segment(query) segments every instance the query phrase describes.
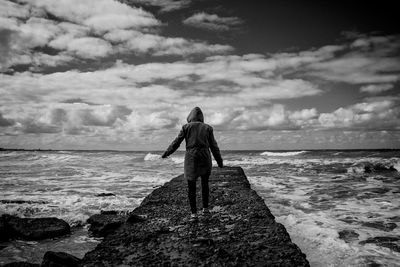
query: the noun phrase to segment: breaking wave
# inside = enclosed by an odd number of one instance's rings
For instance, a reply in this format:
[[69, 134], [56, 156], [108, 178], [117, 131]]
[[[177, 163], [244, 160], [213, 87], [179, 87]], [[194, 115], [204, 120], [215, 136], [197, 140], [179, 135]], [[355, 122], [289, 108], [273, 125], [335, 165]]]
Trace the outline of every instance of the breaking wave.
[[393, 161], [386, 161], [374, 163], [367, 163], [359, 165], [349, 167], [347, 170], [348, 173], [362, 174], [367, 173], [375, 173], [396, 172], [400, 172], [400, 162], [391, 160]]
[[266, 151], [264, 152], [263, 152], [259, 155], [266, 156], [276, 156], [280, 157], [293, 156], [300, 155], [305, 153], [309, 151], [297, 151], [281, 152], [274, 152]]
[[145, 155], [144, 160], [147, 161], [153, 161], [161, 159], [161, 155], [157, 154], [149, 153]]

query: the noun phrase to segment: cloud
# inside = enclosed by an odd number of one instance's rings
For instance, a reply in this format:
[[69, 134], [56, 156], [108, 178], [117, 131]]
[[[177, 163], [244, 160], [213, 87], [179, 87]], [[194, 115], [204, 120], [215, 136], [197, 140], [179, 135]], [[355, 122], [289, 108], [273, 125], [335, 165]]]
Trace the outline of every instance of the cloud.
[[111, 44], [99, 38], [89, 37], [82, 37], [84, 38], [80, 38], [74, 39], [68, 43], [67, 49], [74, 52], [79, 56], [85, 58], [90, 58], [103, 57], [113, 52], [113, 49]]
[[193, 15], [183, 20], [183, 24], [193, 27], [199, 28], [212, 31], [228, 31], [235, 28], [239, 27], [243, 24], [243, 20], [237, 17], [221, 17], [215, 14], [209, 14], [204, 12], [200, 12]]
[[242, 130], [246, 131], [279, 130], [298, 130], [309, 124], [314, 119], [318, 116], [316, 109], [306, 109], [293, 111], [289, 110], [283, 104], [272, 104], [257, 108], [242, 108], [233, 107], [211, 114], [208, 122], [218, 130]]
[[100, 105], [89, 101], [86, 101], [86, 100], [79, 98], [70, 98], [63, 101], [60, 101], [60, 103], [76, 104], [81, 103], [89, 105]]
[[370, 85], [363, 86], [360, 88], [360, 92], [363, 92], [373, 94], [377, 94], [391, 89], [394, 87], [393, 84], [374, 84]]
[[386, 100], [380, 100], [382, 101], [364, 102], [355, 104], [345, 108], [341, 107], [331, 113], [324, 113], [320, 114], [318, 120], [322, 128], [350, 129], [369, 130], [387, 130], [385, 129], [400, 130], [400, 108], [394, 101]]
[[284, 79], [273, 74], [269, 60], [253, 57], [254, 63], [249, 56], [241, 57], [214, 57], [203, 62], [195, 63], [184, 61], [169, 63], [149, 63], [137, 65], [132, 65], [120, 62], [107, 69], [87, 72], [81, 72], [74, 70], [63, 72], [44, 74], [25, 72], [12, 75], [1, 75], [0, 90], [4, 95], [8, 95], [16, 101], [34, 101], [46, 103], [60, 102], [66, 99], [84, 99], [93, 103], [133, 105], [142, 107], [146, 104], [159, 102], [166, 105], [175, 103], [183, 97], [188, 105], [196, 104], [200, 101], [207, 102], [209, 106], [229, 106], [240, 100], [242, 106], [256, 106], [277, 99], [289, 99], [321, 94], [322, 92], [316, 85], [311, 82], [300, 79]]
[[123, 0], [123, 2], [147, 6], [151, 6], [158, 7], [160, 8], [160, 12], [169, 12], [186, 8], [190, 5], [192, 1], [190, 0], [135, 0], [125, 1]]
[[134, 8], [120, 2], [111, 0], [89, 0], [85, 1], [75, 0], [63, 0], [55, 2], [51, 0], [20, 0], [19, 2], [41, 9], [59, 18], [76, 24], [90, 27], [93, 31], [102, 32], [114, 29], [121, 29], [150, 27], [159, 26], [160, 22], [150, 13], [138, 8]]
[[392, 83], [400, 80], [400, 58], [397, 56], [400, 51], [400, 47], [399, 43], [400, 39], [400, 35], [390, 35], [392, 36], [370, 37], [366, 37], [355, 40], [347, 46], [341, 55], [319, 62], [314, 62], [305, 67], [308, 69], [308, 74], [327, 80], [337, 82], [345, 82], [351, 84], [376, 83]]
[[34, 106], [28, 107], [24, 107], [15, 114], [15, 124], [13, 120], [7, 120], [0, 116], [0, 123], [4, 126], [13, 126], [11, 130], [24, 133], [53, 133], [78, 134], [97, 131], [97, 128], [110, 128], [127, 121], [128, 117], [132, 112], [132, 109], [119, 105], [98, 105], [92, 106], [82, 103], [76, 103], [70, 104], [52, 104], [48, 107]]
[[13, 70], [13, 66], [22, 65], [30, 65], [31, 69], [37, 71], [46, 66], [52, 67], [94, 59], [105, 58], [111, 55], [134, 54], [153, 56], [164, 56], [168, 55], [185, 56], [192, 54], [223, 54], [234, 50], [230, 45], [210, 44], [204, 42], [175, 37], [167, 37], [156, 34], [155, 29], [159, 29], [163, 24], [150, 13], [142, 9], [111, 0], [65, 1], [36, 0], [32, 1], [20, 0], [18, 4], [7, 1], [2, 1], [4, 10], [0, 15], [1, 48], [0, 53], [0, 71]]
[[61, 127], [53, 125], [48, 125], [40, 123], [33, 122], [33, 121], [28, 120], [24, 122], [23, 122], [20, 128], [21, 128], [21, 131], [26, 134], [41, 134], [45, 133], [50, 134], [60, 133], [62, 131]]
[[127, 52], [132, 51], [138, 54], [150, 54], [155, 56], [176, 55], [184, 56], [191, 54], [212, 54], [227, 53], [233, 51], [232, 47], [228, 45], [210, 44], [203, 42], [199, 42], [177, 37], [165, 37], [148, 33], [143, 33], [136, 31], [117, 30], [107, 33], [104, 38], [112, 42], [119, 42], [118, 48], [120, 52]]
[[14, 125], [14, 121], [9, 119], [4, 118], [2, 113], [0, 113], [0, 127], [6, 127]]

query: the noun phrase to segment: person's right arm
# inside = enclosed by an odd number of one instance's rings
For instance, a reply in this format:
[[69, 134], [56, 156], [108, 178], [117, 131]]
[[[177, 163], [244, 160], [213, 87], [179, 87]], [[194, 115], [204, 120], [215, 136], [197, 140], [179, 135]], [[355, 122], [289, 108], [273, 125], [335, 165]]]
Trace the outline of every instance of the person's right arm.
[[209, 137], [209, 143], [210, 149], [213, 155], [213, 156], [217, 163], [220, 168], [224, 167], [223, 166], [223, 159], [222, 159], [220, 151], [217, 143], [214, 137], [213, 130], [212, 126], [211, 128], [210, 126]]
[[180, 132], [173, 142], [170, 145], [164, 153], [163, 152], [162, 158], [166, 158], [167, 157], [176, 151], [179, 147], [182, 141], [184, 140], [185, 136], [184, 128], [182, 127], [181, 131]]

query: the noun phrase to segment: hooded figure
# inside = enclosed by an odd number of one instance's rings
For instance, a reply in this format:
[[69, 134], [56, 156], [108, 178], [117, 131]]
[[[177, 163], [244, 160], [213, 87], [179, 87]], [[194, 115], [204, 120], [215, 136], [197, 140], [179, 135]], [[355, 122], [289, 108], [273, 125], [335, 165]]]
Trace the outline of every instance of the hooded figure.
[[[204, 123], [204, 117], [200, 107], [195, 107], [189, 114], [187, 118], [188, 123], [184, 125], [176, 138], [167, 149], [162, 156], [164, 158], [175, 152], [178, 148], [183, 140], [185, 139], [186, 143], [186, 150], [184, 166], [184, 177], [188, 180], [189, 190], [189, 197], [192, 213], [192, 215], [196, 213], [196, 194], [195, 196], [196, 182], [197, 178], [201, 177], [202, 182], [203, 208], [208, 209], [208, 179], [211, 172], [212, 162], [210, 153], [210, 149], [219, 167], [223, 167], [223, 161], [216, 141], [213, 134], [213, 128], [207, 124]], [[193, 189], [194, 191], [194, 198], [193, 195]]]

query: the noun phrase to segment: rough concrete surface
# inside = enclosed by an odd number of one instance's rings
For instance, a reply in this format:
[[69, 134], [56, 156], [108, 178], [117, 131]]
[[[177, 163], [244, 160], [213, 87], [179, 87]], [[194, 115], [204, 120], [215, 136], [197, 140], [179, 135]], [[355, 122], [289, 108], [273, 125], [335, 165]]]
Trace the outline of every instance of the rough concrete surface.
[[[142, 218], [128, 220], [112, 233], [107, 236], [94, 250], [87, 253], [81, 263], [85, 266], [235, 266], [309, 266], [306, 256], [301, 251], [291, 240], [284, 226], [276, 221], [261, 197], [252, 189], [241, 167], [226, 167], [222, 169], [214, 169], [210, 178], [210, 215], [200, 217], [198, 222], [189, 222], [189, 208], [187, 196], [187, 184], [183, 176], [179, 176], [152, 192], [131, 214], [131, 218]], [[198, 208], [201, 208], [200, 186], [198, 181]]]

